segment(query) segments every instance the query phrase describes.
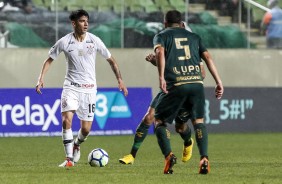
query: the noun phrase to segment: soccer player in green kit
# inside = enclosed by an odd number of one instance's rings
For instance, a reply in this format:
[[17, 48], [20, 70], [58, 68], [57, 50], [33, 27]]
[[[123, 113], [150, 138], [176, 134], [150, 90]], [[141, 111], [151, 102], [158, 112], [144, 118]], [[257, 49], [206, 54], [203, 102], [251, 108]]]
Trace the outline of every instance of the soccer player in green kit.
[[199, 64], [202, 58], [205, 62], [216, 83], [215, 94], [216, 98], [220, 99], [223, 94], [223, 87], [222, 82], [212, 59], [210, 55], [198, 35], [181, 28], [181, 22], [182, 18], [180, 12], [176, 10], [171, 10], [166, 13], [164, 23], [166, 29], [155, 35], [153, 42], [155, 51], [158, 70], [159, 86], [162, 92], [158, 100], [155, 110], [155, 132], [161, 151], [165, 158], [164, 174], [173, 174], [173, 169], [172, 168], [176, 162], [176, 157], [173, 153], [171, 148], [169, 132], [166, 127], [166, 123], [171, 123], [173, 119], [177, 116], [178, 111], [182, 108], [187, 108], [187, 112], [192, 107], [193, 124], [197, 143], [201, 157], [200, 159], [199, 174], [207, 174], [210, 170], [210, 166], [208, 158], [208, 134], [204, 122], [204, 113], [205, 99], [203, 81]]
[[[140, 147], [147, 135], [149, 128], [153, 123], [155, 120], [154, 116], [155, 112], [155, 107], [159, 97], [161, 93], [158, 93], [155, 98], [151, 102], [149, 107], [141, 122], [139, 124], [137, 128], [135, 133], [134, 140], [130, 153], [119, 159], [119, 162], [123, 164], [133, 164], [136, 157], [136, 155]], [[176, 132], [180, 135], [184, 142], [182, 156], [182, 161], [185, 162], [189, 161], [192, 156], [193, 142], [194, 142], [192, 138], [191, 137], [191, 130], [187, 124], [187, 123], [189, 119], [193, 119], [191, 116], [191, 112], [187, 113], [186, 110], [184, 112], [180, 111], [174, 121], [175, 121], [175, 128]], [[156, 66], [156, 59], [154, 54], [148, 54], [145, 59], [149, 62], [155, 66]], [[205, 71], [202, 61], [200, 64], [201, 72], [204, 79], [205, 76]], [[187, 128], [190, 131], [186, 131]], [[185, 134], [182, 133], [185, 132]]]
[[[119, 162], [123, 164], [133, 164], [137, 153], [146, 136], [147, 136], [148, 130], [151, 124], [155, 121], [154, 116], [155, 112], [155, 108], [158, 98], [161, 93], [159, 93], [152, 101], [147, 111], [142, 120], [139, 124], [136, 130], [135, 136], [134, 137], [134, 141], [130, 152], [131, 153], [119, 159]], [[191, 130], [187, 124], [188, 120], [192, 119], [190, 111], [189, 113], [180, 111], [178, 114], [177, 118], [175, 120], [175, 129], [177, 133], [179, 133], [184, 142], [182, 156], [182, 161], [185, 162], [189, 161], [192, 155], [193, 143], [194, 142], [192, 138], [191, 137]], [[149, 62], [155, 66], [156, 66], [156, 59], [154, 54], [148, 54], [145, 59]], [[205, 70], [202, 62], [200, 62], [200, 67], [203, 79], [205, 76]], [[181, 25], [181, 26], [191, 32], [191, 30], [183, 21]], [[190, 131], [186, 131], [187, 128]], [[185, 134], [182, 133], [184, 132]]]

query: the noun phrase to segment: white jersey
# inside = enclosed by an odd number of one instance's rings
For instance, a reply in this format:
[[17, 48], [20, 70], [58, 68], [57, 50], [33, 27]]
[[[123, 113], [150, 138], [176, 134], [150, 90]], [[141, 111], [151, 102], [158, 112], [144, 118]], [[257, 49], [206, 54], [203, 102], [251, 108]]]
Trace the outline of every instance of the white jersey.
[[61, 52], [64, 52], [66, 60], [67, 65], [65, 79], [63, 87], [65, 89], [72, 89], [76, 91], [87, 93], [92, 93], [97, 90], [96, 77], [95, 65], [96, 61], [96, 55], [98, 51], [105, 59], [111, 58], [111, 54], [104, 44], [101, 39], [91, 33], [87, 32], [85, 37], [82, 43], [76, 40], [73, 33], [70, 33], [58, 40], [54, 46], [50, 49], [49, 54], [50, 57], [55, 60]]

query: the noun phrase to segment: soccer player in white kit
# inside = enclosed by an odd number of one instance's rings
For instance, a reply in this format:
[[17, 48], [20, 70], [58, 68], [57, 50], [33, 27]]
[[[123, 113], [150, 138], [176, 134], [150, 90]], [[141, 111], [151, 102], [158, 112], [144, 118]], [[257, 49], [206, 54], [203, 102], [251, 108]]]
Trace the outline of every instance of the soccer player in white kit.
[[[94, 118], [94, 113], [95, 109], [97, 88], [95, 66], [97, 53], [101, 54], [109, 63], [114, 73], [118, 83], [119, 90], [123, 92], [126, 97], [128, 95], [128, 91], [123, 81], [116, 61], [100, 38], [88, 32], [87, 33], [88, 27], [89, 14], [84, 10], [71, 11], [69, 18], [73, 27], [73, 32], [66, 35], [57, 41], [54, 46], [50, 49], [48, 58], [44, 61], [38, 80], [36, 87], [36, 92], [42, 95], [41, 89], [44, 85], [44, 77], [51, 64], [58, 56], [62, 51], [65, 55], [67, 68], [61, 96], [62, 131], [62, 137], [66, 159], [59, 167], [72, 167], [80, 158], [80, 144], [86, 140], [89, 134]], [[81, 127], [75, 140], [73, 140], [72, 125], [72, 120], [75, 112], [80, 120]]]

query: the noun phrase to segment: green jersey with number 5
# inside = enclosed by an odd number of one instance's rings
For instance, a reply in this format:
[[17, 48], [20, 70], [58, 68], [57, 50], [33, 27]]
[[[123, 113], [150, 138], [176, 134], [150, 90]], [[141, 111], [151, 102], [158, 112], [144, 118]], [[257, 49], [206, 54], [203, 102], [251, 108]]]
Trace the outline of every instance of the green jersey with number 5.
[[183, 28], [177, 27], [169, 27], [157, 34], [153, 39], [154, 49], [158, 47], [163, 47], [165, 51], [165, 78], [168, 87], [180, 85], [190, 83], [203, 83], [200, 66], [201, 58], [201, 54], [207, 50], [202, 43], [201, 38], [196, 34], [190, 32]]

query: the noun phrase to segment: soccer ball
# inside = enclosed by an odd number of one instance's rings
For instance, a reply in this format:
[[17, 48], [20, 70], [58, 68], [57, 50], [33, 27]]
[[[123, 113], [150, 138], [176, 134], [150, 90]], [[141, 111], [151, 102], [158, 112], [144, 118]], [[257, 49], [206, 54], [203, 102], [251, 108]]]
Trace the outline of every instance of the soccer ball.
[[89, 162], [90, 166], [95, 167], [103, 167], [107, 165], [109, 160], [109, 158], [108, 153], [104, 150], [100, 148], [95, 148], [97, 149], [94, 149], [89, 153], [88, 158], [88, 164]]

